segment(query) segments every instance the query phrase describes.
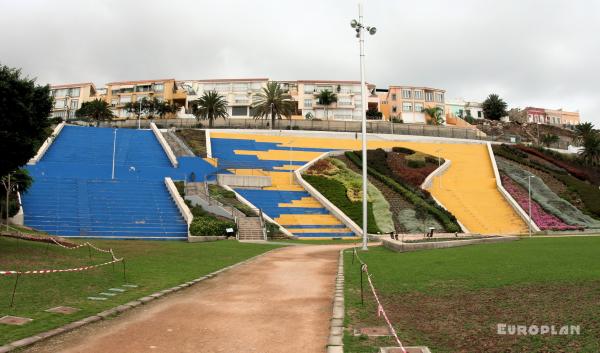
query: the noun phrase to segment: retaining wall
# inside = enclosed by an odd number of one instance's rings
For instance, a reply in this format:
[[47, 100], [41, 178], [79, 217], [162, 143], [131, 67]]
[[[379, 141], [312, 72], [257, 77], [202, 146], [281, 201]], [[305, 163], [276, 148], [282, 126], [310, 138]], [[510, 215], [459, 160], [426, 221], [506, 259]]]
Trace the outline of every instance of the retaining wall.
[[155, 124], [154, 122], [150, 122], [150, 127], [158, 141], [161, 146], [165, 152], [168, 158], [174, 167], [177, 168], [178, 166], [178, 162], [176, 157], [162, 134]]
[[39, 149], [35, 156], [29, 160], [27, 164], [29, 165], [33, 165], [40, 161], [54, 140], [57, 137], [64, 127], [66, 125], [64, 121], [55, 127], [51, 135], [47, 138]]

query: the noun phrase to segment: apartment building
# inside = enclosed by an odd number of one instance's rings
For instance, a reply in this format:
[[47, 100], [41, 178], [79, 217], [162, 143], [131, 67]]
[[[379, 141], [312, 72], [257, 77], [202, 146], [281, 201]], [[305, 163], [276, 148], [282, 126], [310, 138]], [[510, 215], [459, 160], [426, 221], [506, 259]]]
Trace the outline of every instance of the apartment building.
[[[307, 115], [322, 120], [362, 120], [362, 110], [379, 109], [379, 98], [375, 91], [375, 85], [366, 83], [367, 95], [367, 101], [364, 105], [361, 98], [361, 85], [360, 81], [340, 81], [318, 80], [301, 80], [297, 81], [282, 81], [283, 87], [292, 87], [289, 91], [293, 99], [297, 102], [299, 114], [305, 119]], [[318, 95], [325, 90], [329, 90], [337, 95], [337, 102], [327, 106], [319, 104]]]
[[475, 119], [483, 119], [485, 118], [482, 107], [482, 102], [470, 101], [460, 98], [456, 99], [450, 99], [446, 100], [445, 105], [445, 112], [447, 116], [458, 117], [462, 117], [463, 119], [467, 116], [471, 115], [470, 116]]
[[386, 119], [400, 119], [405, 123], [426, 123], [430, 118], [423, 113], [424, 108], [437, 107], [445, 111], [445, 90], [441, 89], [425, 87], [405, 86], [389, 86], [386, 93], [384, 89], [378, 92], [379, 98], [386, 104], [382, 104], [381, 110]]
[[119, 118], [127, 118], [131, 116], [124, 108], [125, 104], [131, 102], [139, 102], [145, 98], [156, 98], [161, 101], [170, 101], [183, 107], [186, 103], [187, 93], [184, 89], [177, 85], [175, 79], [160, 79], [156, 80], [126, 81], [106, 83], [106, 94], [104, 97], [105, 101], [109, 103], [115, 115]]
[[54, 103], [51, 115], [51, 117], [59, 117], [65, 120], [74, 118], [76, 110], [80, 108], [83, 103], [95, 99], [97, 92], [94, 84], [89, 82], [87, 83], [64, 84], [60, 85], [51, 85], [51, 94], [54, 99]]
[[532, 123], [554, 125], [577, 125], [580, 121], [579, 112], [570, 112], [560, 109], [548, 109], [542, 108], [526, 107], [521, 115], [516, 115], [518, 121]]
[[223, 79], [193, 80], [181, 81], [177, 83], [187, 92], [186, 105], [186, 112], [191, 112], [191, 102], [197, 99], [208, 91], [216, 91], [227, 99], [228, 105], [228, 113], [231, 118], [247, 118], [252, 116], [251, 106], [256, 101], [256, 96], [269, 82], [269, 78], [251, 78], [247, 79]]

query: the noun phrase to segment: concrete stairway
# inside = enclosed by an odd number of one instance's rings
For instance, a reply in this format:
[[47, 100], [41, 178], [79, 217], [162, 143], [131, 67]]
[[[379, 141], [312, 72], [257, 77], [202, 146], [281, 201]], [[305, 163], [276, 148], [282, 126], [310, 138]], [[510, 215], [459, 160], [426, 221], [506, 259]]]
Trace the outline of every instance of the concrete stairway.
[[244, 217], [242, 218], [238, 218], [238, 240], [243, 241], [265, 241], [264, 232], [261, 220], [259, 217]]

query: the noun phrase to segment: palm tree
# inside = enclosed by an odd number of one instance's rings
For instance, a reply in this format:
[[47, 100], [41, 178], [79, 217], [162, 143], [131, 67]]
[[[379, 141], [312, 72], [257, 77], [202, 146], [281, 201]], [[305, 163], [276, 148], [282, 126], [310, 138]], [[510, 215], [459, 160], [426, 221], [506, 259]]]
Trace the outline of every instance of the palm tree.
[[580, 158], [582, 159], [584, 163], [593, 166], [600, 166], [600, 133], [594, 131], [584, 136], [582, 143], [582, 149], [579, 153]]
[[324, 114], [327, 121], [328, 119], [328, 107], [332, 104], [337, 102], [338, 100], [337, 94], [336, 94], [331, 91], [327, 89], [324, 90], [317, 94], [318, 104], [324, 106]]
[[594, 133], [594, 125], [590, 122], [586, 122], [575, 126], [575, 135], [574, 142], [579, 144], [583, 142], [585, 137], [589, 135]]
[[101, 99], [96, 99], [91, 101], [82, 103], [82, 106], [76, 112], [76, 117], [82, 117], [89, 118], [96, 121], [96, 126], [99, 126], [100, 121], [109, 120], [113, 120], [114, 116], [109, 104], [105, 101]]
[[557, 135], [551, 134], [545, 134], [541, 137], [540, 141], [542, 144], [549, 148], [550, 146], [551, 145], [559, 142], [561, 140], [560, 139]]
[[213, 127], [213, 121], [218, 118], [222, 118], [225, 119], [229, 117], [227, 110], [227, 102], [225, 97], [221, 95], [216, 91], [207, 91], [199, 98], [192, 102], [192, 112], [197, 120], [208, 120], [210, 129]]
[[444, 121], [442, 114], [443, 112], [442, 108], [435, 106], [436, 107], [432, 107], [424, 108], [422, 111], [431, 118], [428, 120], [428, 124], [437, 125], [442, 125]]
[[266, 87], [263, 88], [261, 92], [256, 95], [252, 107], [253, 115], [255, 119], [266, 118], [270, 115], [271, 117], [271, 130], [274, 126], [276, 117], [280, 119], [284, 116], [291, 119], [291, 116], [294, 111], [294, 102], [289, 94], [285, 93], [278, 82], [269, 82]]

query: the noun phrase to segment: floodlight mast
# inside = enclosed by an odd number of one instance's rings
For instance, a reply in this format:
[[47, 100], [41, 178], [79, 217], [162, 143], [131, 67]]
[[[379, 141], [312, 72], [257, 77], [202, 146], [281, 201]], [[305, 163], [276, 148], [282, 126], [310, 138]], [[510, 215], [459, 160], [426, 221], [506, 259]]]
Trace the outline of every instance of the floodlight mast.
[[362, 135], [362, 166], [363, 210], [362, 214], [363, 218], [362, 227], [363, 234], [362, 245], [362, 250], [368, 250], [367, 214], [368, 208], [368, 200], [367, 157], [367, 143], [366, 112], [366, 108], [368, 108], [364, 64], [364, 33], [365, 29], [370, 35], [374, 35], [376, 32], [376, 27], [365, 27], [363, 24], [362, 3], [360, 1], [358, 5], [359, 11], [359, 20], [353, 19], [350, 24], [352, 28], [356, 30], [356, 36], [359, 40], [360, 54], [361, 95]]

